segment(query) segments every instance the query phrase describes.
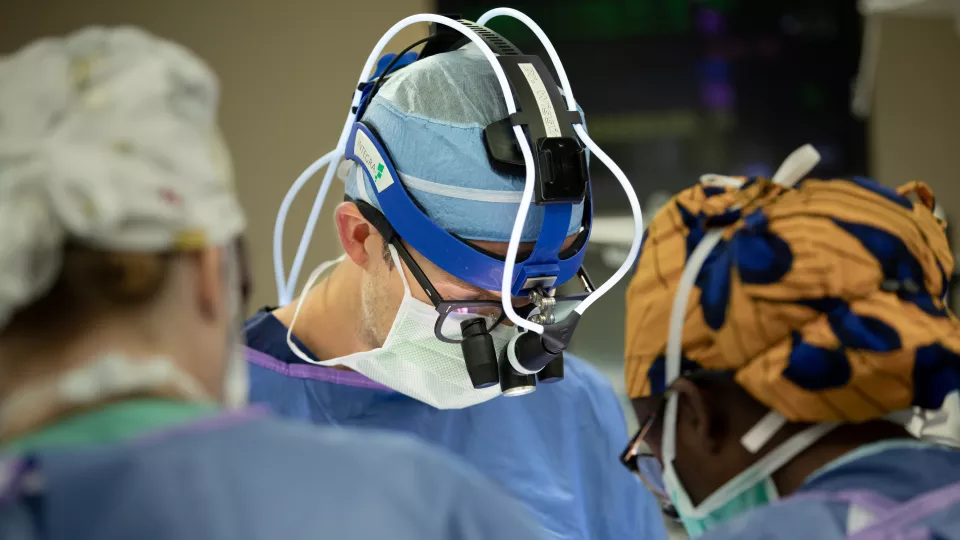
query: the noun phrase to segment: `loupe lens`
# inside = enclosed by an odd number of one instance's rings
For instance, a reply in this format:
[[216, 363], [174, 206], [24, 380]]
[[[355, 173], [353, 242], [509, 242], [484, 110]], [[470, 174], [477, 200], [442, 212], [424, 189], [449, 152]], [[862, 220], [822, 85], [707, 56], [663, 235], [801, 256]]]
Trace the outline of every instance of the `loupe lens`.
[[497, 354], [494, 348], [493, 340], [486, 328], [485, 318], [475, 318], [463, 322], [461, 326], [462, 336], [461, 347], [469, 375], [475, 389], [481, 389], [489, 387], [499, 382]]
[[538, 381], [544, 384], [549, 384], [561, 381], [564, 377], [564, 358], [562, 353], [550, 362], [541, 370], [537, 373]]
[[486, 331], [492, 330], [500, 321], [503, 316], [502, 307], [490, 305], [491, 306], [470, 306], [458, 307], [442, 315], [443, 318], [439, 326], [441, 335], [445, 340], [458, 343], [463, 341], [464, 337], [462, 325], [473, 320], [480, 319], [484, 321]]
[[499, 370], [501, 389], [503, 395], [510, 397], [521, 396], [536, 391], [537, 379], [535, 375], [526, 375], [519, 373], [511, 367], [505, 352], [499, 363]]

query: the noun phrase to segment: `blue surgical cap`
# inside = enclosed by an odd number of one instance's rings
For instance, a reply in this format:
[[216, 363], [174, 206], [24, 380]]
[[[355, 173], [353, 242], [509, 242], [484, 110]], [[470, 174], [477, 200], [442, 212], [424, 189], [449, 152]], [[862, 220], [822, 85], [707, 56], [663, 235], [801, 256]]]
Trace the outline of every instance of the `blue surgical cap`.
[[[392, 159], [406, 189], [435, 223], [450, 233], [469, 240], [509, 242], [526, 178], [498, 173], [491, 166], [483, 139], [485, 126], [508, 117], [501, 88], [489, 62], [475, 46], [470, 45], [455, 51], [436, 55], [414, 63], [395, 73], [377, 93], [361, 119], [377, 132]], [[375, 196], [370, 195], [363, 171], [356, 166], [346, 184], [346, 194], [354, 199], [364, 200], [379, 208]], [[528, 213], [522, 236], [524, 242], [537, 241], [543, 220], [544, 208], [533, 205]], [[581, 204], [574, 207], [567, 234], [575, 234], [581, 227], [583, 208]]]

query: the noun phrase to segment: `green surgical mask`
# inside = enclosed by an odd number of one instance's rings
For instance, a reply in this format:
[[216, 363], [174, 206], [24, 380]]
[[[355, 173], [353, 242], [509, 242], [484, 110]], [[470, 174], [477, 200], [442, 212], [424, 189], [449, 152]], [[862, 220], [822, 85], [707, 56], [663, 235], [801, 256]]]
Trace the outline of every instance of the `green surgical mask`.
[[[670, 399], [673, 403], [668, 402], [665, 417], [664, 444], [664, 485], [685, 528], [691, 537], [698, 537], [714, 527], [750, 510], [768, 505], [780, 498], [771, 475], [834, 429], [838, 424], [816, 424], [794, 435], [759, 459], [752, 465], [737, 475], [707, 497], [698, 505], [694, 505], [674, 468], [675, 450], [676, 400], [678, 395], [674, 394]], [[743, 446], [752, 453], [759, 451], [785, 423], [785, 418], [772, 410], [740, 440]]]
[[689, 536], [693, 538], [699, 537], [712, 528], [750, 510], [764, 506], [773, 502], [779, 498], [774, 482], [768, 477], [747, 487], [741, 492], [723, 503], [718, 507], [698, 517], [696, 510], [676, 476], [671, 465], [670, 469], [673, 479], [668, 483], [673, 486], [668, 492], [681, 522]]

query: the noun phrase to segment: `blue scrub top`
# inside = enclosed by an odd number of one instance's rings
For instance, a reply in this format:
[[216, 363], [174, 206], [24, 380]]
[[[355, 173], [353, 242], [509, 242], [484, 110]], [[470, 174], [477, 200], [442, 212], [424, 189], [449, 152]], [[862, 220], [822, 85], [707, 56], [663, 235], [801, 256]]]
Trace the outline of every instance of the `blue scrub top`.
[[[622, 409], [608, 381], [590, 365], [571, 355], [565, 355], [565, 380], [554, 384], [540, 385], [534, 393], [519, 397], [501, 397], [464, 409], [440, 410], [386, 388], [356, 372], [332, 369], [306, 363], [291, 352], [286, 342], [287, 328], [269, 312], [260, 312], [247, 322], [246, 329], [251, 365], [251, 401], [265, 403], [282, 416], [306, 420], [315, 424], [389, 429], [408, 433], [452, 451], [483, 472], [526, 505], [553, 539], [656, 540], [666, 538], [660, 508], [650, 493], [617, 460], [628, 439]], [[309, 354], [307, 347], [294, 338], [300, 349]]]

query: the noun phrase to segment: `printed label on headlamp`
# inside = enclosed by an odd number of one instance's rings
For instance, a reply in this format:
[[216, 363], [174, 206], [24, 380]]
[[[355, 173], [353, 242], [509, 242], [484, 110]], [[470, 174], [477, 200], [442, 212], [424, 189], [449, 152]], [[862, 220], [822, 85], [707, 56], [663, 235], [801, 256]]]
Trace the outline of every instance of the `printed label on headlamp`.
[[538, 105], [547, 137], [554, 138], [558, 138], [562, 136], [558, 120], [549, 95], [541, 77], [535, 66], [530, 63], [522, 63], [518, 65], [527, 80], [531, 88]]
[[360, 158], [374, 182], [378, 193], [382, 192], [393, 184], [395, 180], [383, 161], [380, 154], [373, 143], [364, 131], [358, 129], [356, 133], [354, 147], [354, 153]]

